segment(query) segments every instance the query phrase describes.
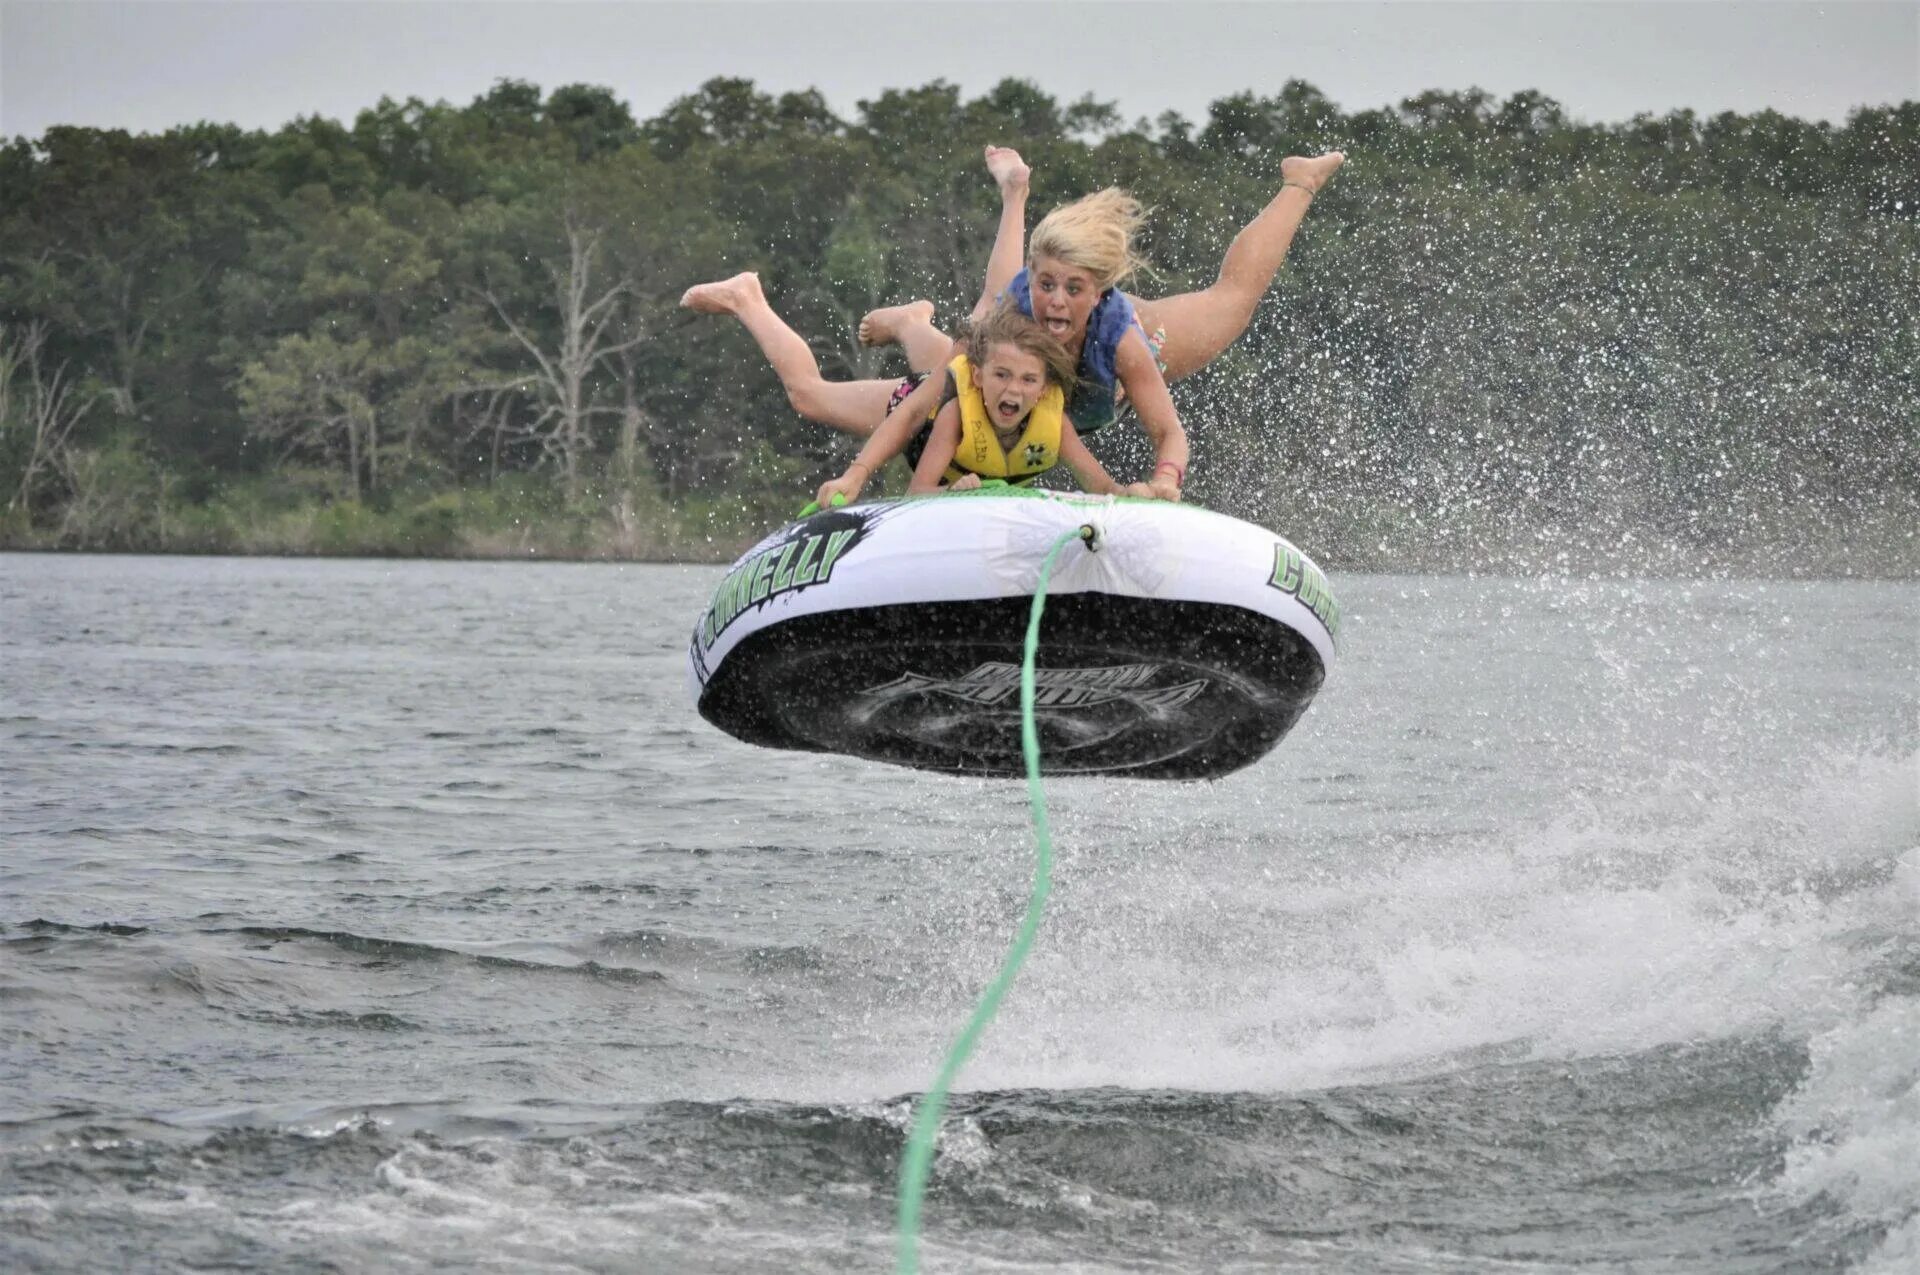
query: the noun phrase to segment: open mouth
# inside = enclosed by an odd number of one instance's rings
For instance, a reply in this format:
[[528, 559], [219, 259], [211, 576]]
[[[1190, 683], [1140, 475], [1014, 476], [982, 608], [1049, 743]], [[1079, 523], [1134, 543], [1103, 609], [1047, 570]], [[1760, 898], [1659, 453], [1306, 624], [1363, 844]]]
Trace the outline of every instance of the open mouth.
[[1043, 322], [1048, 331], [1057, 337], [1063, 337], [1072, 329], [1070, 320], [1063, 318], [1048, 318]]
[[996, 413], [1002, 420], [1010, 422], [1018, 420], [1022, 410], [1022, 404], [1017, 400], [1005, 399], [996, 403]]

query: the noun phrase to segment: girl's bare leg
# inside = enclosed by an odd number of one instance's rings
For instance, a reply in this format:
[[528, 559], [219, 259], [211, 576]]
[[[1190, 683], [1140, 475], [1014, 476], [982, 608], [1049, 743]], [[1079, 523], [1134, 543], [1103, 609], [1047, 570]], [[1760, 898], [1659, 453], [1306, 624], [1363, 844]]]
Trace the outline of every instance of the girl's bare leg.
[[1245, 331], [1257, 306], [1280, 269], [1295, 234], [1310, 206], [1312, 195], [1330, 179], [1346, 158], [1340, 151], [1310, 158], [1288, 157], [1280, 163], [1284, 185], [1259, 216], [1236, 236], [1226, 253], [1217, 281], [1205, 290], [1153, 300], [1134, 299], [1136, 311], [1148, 332], [1164, 328], [1167, 340], [1160, 354], [1169, 382], [1191, 374], [1213, 360]]
[[867, 346], [902, 345], [911, 368], [915, 373], [926, 374], [946, 365], [952, 344], [932, 323], [934, 308], [930, 301], [918, 300], [900, 305], [875, 309], [862, 319], [858, 329], [858, 339]]
[[[1025, 242], [1025, 209], [1030, 185], [1030, 168], [1012, 148], [987, 146], [984, 160], [1001, 193], [1002, 210], [988, 264], [983, 291], [970, 317], [977, 321], [984, 316], [1022, 267]], [[887, 307], [871, 312], [860, 324], [859, 337], [867, 345], [902, 344], [914, 371], [927, 373], [946, 365], [951, 349], [951, 340], [932, 325], [932, 305], [927, 302], [916, 302], [903, 306]]]
[[770, 308], [756, 273], [744, 272], [728, 279], [688, 288], [681, 301], [682, 306], [705, 313], [730, 314], [739, 319], [753, 337], [785, 389], [792, 407], [803, 416], [863, 438], [871, 433], [886, 416], [888, 400], [897, 382], [881, 380], [830, 382], [823, 378], [811, 348]]
[[986, 164], [1001, 193], [1002, 209], [981, 295], [972, 313], [976, 321], [982, 318], [1022, 268], [1025, 250], [1025, 209], [1029, 192], [1031, 169], [1013, 148], [986, 146], [984, 154]]

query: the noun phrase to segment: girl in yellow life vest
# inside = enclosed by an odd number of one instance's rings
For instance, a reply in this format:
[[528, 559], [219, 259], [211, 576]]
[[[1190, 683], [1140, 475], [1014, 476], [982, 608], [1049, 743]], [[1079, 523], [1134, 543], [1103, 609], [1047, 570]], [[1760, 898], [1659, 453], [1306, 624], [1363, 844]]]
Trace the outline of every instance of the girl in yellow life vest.
[[[970, 489], [991, 478], [1022, 486], [1064, 461], [1086, 491], [1114, 494], [1122, 490], [1082, 443], [1063, 407], [1073, 384], [1072, 360], [1063, 347], [1041, 325], [1010, 306], [996, 308], [969, 332], [964, 353], [956, 355], [947, 366], [945, 390], [938, 408], [905, 449], [914, 470], [909, 493]], [[863, 464], [856, 460], [847, 474]]]

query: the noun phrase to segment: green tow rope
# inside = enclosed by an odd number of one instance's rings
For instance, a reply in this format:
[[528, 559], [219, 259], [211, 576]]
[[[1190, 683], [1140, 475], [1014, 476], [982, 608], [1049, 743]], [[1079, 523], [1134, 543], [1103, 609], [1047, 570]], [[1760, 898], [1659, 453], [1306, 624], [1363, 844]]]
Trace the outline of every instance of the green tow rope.
[[1057, 555], [1073, 540], [1095, 541], [1095, 530], [1088, 524], [1062, 534], [1046, 554], [1039, 575], [1026, 632], [1021, 677], [1022, 742], [1036, 847], [1036, 860], [1032, 891], [1024, 919], [1003, 964], [950, 1049], [933, 1085], [920, 1102], [901, 1168], [897, 1214], [897, 1270], [900, 1275], [913, 1275], [918, 1269], [918, 1245], [921, 1204], [951, 1085], [1014, 981], [1037, 934], [1051, 886], [1052, 850], [1045, 800], [1039, 772], [1039, 746], [1034, 717], [1036, 650], [1049, 579]]

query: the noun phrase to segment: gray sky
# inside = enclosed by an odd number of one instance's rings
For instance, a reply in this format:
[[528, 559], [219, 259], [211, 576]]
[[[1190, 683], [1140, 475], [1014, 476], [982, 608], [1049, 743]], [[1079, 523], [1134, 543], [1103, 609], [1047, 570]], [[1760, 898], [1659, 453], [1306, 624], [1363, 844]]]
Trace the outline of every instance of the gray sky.
[[1133, 118], [1172, 109], [1203, 122], [1209, 101], [1243, 89], [1269, 95], [1290, 77], [1308, 79], [1348, 111], [1392, 104], [1427, 88], [1542, 89], [1582, 120], [1623, 120], [1640, 111], [1763, 109], [1841, 122], [1852, 107], [1920, 99], [1920, 0], [1641, 2], [1438, 0], [1230, 3], [1185, 0], [998, 3], [844, 2], [579, 3], [568, 0], [0, 0], [0, 135], [38, 136], [55, 123], [154, 131], [203, 119], [271, 129], [303, 113], [349, 121], [384, 95], [466, 104], [500, 78], [607, 86], [644, 119], [714, 75], [747, 76], [768, 92], [817, 86], [841, 115], [884, 88], [917, 86], [942, 76], [973, 96], [1008, 74], [1030, 79], [1064, 102], [1090, 92]]

